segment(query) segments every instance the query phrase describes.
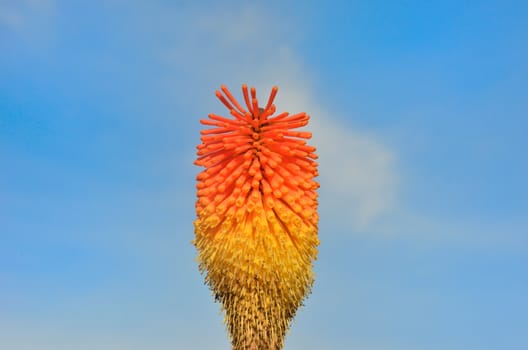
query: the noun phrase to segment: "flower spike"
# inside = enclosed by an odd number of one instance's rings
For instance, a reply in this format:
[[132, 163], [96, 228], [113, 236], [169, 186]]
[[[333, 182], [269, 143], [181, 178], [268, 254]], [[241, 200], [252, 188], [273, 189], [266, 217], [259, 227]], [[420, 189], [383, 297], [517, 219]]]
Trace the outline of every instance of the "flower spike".
[[234, 119], [212, 114], [199, 122], [212, 128], [201, 131], [201, 144], [197, 146], [197, 159], [194, 164], [205, 168], [197, 175], [197, 194], [194, 244], [198, 251], [199, 268], [217, 301], [221, 303], [233, 350], [282, 350], [284, 338], [298, 309], [311, 290], [314, 280], [312, 265], [317, 256], [318, 237], [317, 190], [319, 184], [313, 179], [318, 175], [315, 148], [306, 144], [312, 133], [293, 130], [308, 125], [309, 116], [304, 112], [290, 115], [286, 112], [273, 116], [276, 109], [273, 103], [278, 91], [278, 87], [273, 87], [265, 107], [260, 109], [254, 86], [250, 89], [244, 84], [241, 89], [248, 112], [243, 108], [224, 85], [215, 93]]

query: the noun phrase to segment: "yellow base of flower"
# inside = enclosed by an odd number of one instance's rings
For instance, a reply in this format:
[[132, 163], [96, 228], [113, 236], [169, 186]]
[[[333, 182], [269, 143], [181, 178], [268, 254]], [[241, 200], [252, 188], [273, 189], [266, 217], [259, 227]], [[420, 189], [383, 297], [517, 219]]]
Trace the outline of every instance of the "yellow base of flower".
[[225, 314], [225, 320], [234, 350], [277, 350], [282, 349], [285, 334], [298, 308], [311, 289], [313, 282], [312, 262], [316, 258], [318, 241], [316, 227], [310, 223], [303, 222], [297, 215], [288, 210], [274, 211], [270, 209], [266, 211], [260, 206], [256, 206], [252, 212], [243, 213], [237, 218], [227, 219], [221, 222], [215, 214], [202, 213], [195, 222], [195, 244], [199, 252], [200, 271], [206, 274], [206, 281], [211, 288], [217, 301], [222, 303]]

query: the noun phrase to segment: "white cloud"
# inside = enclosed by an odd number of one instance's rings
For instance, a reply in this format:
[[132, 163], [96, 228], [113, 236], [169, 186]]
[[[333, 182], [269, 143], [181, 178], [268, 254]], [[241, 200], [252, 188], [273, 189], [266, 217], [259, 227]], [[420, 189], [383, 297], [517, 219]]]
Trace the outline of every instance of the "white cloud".
[[[321, 212], [334, 222], [338, 219], [348, 227], [363, 229], [394, 205], [397, 182], [395, 155], [375, 136], [353, 128], [341, 119], [335, 117], [339, 112], [329, 110], [318, 98], [318, 94], [323, 93], [317, 86], [291, 42], [291, 24], [268, 20], [273, 17], [264, 9], [248, 6], [244, 8], [199, 13], [187, 23], [186, 37], [192, 39], [183, 44], [180, 40], [172, 55], [168, 55], [174, 64], [182, 65], [191, 70], [207, 85], [225, 83], [236, 96], [241, 96], [240, 85], [246, 83], [256, 87], [261, 100], [266, 99], [272, 86], [277, 84], [280, 89], [276, 101], [278, 110], [292, 112], [306, 111], [312, 116], [310, 128], [314, 136], [312, 143], [316, 145], [320, 158]], [[180, 52], [188, 52], [183, 57]], [[201, 43], [196, 45], [196, 39]]]
[[327, 208], [356, 228], [364, 228], [392, 207], [395, 203], [395, 197], [397, 185], [397, 176], [394, 163], [394, 155], [391, 151], [375, 138], [350, 129], [332, 120], [315, 119], [314, 124], [314, 131], [321, 159], [321, 181], [326, 188], [322, 188], [323, 193], [327, 193], [327, 198], [331, 200], [332, 205]]

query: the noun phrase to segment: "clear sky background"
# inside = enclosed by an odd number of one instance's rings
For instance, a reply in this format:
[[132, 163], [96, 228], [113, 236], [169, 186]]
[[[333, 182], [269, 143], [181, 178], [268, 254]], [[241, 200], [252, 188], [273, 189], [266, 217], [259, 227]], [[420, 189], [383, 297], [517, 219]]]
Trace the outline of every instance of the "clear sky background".
[[285, 350], [355, 349], [368, 350], [528, 350], [528, 1], [304, 1], [288, 2], [124, 1], [0, 0], [0, 348], [7, 350], [207, 350], [230, 349], [219, 310], [198, 271], [192, 241], [197, 167], [192, 165], [199, 136], [199, 119], [212, 112], [226, 114], [213, 92], [225, 83], [239, 98], [242, 82], [255, 86], [260, 97], [266, 98], [272, 85], [278, 85], [277, 110], [308, 111], [320, 161], [320, 255], [315, 265], [317, 283], [288, 336]]

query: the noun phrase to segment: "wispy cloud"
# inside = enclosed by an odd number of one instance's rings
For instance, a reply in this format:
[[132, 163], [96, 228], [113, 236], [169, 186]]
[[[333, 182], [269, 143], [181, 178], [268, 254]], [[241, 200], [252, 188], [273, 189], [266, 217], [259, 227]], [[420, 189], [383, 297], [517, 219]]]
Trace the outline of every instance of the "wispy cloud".
[[[328, 109], [317, 96], [324, 93], [295, 49], [295, 38], [291, 38], [289, 27], [295, 24], [283, 22], [267, 10], [259, 7], [247, 5], [241, 8], [230, 8], [217, 11], [196, 13], [188, 22], [184, 31], [188, 40], [179, 42], [165, 57], [175, 65], [183, 66], [200, 80], [211, 85], [225, 83], [236, 93], [243, 82], [257, 87], [260, 99], [264, 101], [273, 85], [278, 85], [280, 89], [276, 104], [279, 110], [286, 110], [292, 113], [305, 111], [312, 116], [310, 129], [314, 135], [313, 143], [317, 146], [321, 164], [320, 177], [322, 198], [321, 211], [331, 220], [338, 218], [348, 228], [364, 228], [394, 205], [398, 179], [395, 153], [373, 134], [355, 129], [337, 117], [341, 111]], [[271, 24], [269, 18], [275, 18]]]

